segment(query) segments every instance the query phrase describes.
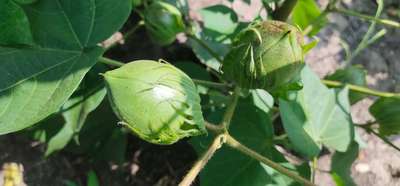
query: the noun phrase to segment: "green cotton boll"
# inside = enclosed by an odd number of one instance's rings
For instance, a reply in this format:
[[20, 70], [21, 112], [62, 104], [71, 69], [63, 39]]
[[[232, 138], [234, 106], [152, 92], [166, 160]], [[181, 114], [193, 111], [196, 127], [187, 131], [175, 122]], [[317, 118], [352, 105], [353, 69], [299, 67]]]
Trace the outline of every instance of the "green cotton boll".
[[193, 81], [183, 72], [176, 68], [172, 65], [150, 60], [138, 60], [127, 64], [119, 68], [105, 73], [104, 75], [110, 101], [114, 111], [121, 120], [121, 124], [125, 126], [142, 139], [155, 144], [167, 145], [172, 144], [183, 138], [200, 135], [208, 133], [206, 131], [200, 103], [200, 97], [197, 92]]
[[182, 16], [181, 12], [174, 6], [170, 4], [164, 2], [158, 1], [154, 1], [151, 5], [146, 8], [144, 12], [144, 16], [145, 26], [151, 38], [157, 43], [161, 45], [168, 45], [174, 42], [177, 34], [185, 30], [185, 25]]
[[302, 88], [298, 84], [300, 71], [304, 65], [303, 52], [302, 53], [303, 37], [300, 31], [295, 27], [283, 22], [277, 21], [265, 21], [252, 24], [240, 33], [236, 37], [229, 53], [225, 56], [222, 68], [225, 77], [236, 82], [240, 87], [248, 89], [264, 89], [273, 93], [279, 92], [283, 90], [296, 89]]

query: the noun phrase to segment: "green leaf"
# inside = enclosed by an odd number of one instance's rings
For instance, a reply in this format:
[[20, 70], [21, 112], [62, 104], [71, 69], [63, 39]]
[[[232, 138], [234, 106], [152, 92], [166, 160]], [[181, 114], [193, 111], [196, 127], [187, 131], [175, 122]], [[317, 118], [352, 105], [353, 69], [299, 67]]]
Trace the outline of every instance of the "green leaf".
[[[192, 49], [196, 56], [200, 61], [200, 62], [213, 69], [217, 71], [219, 71], [220, 68], [222, 64], [200, 44], [192, 39], [190, 39], [189, 41], [188, 39], [188, 43], [192, 48]], [[220, 41], [214, 41], [210, 36], [206, 35], [204, 31], [200, 31], [195, 35], [203, 42], [212, 50], [217, 54], [219, 58], [222, 58], [228, 53], [230, 44], [230, 40]]]
[[[202, 16], [204, 25], [201, 29], [199, 25], [195, 25], [195, 35], [211, 49], [222, 59], [228, 51], [231, 43], [231, 40], [241, 27], [246, 25], [238, 22], [238, 18], [235, 12], [231, 9], [223, 5], [214, 5], [216, 6], [207, 7], [199, 11]], [[215, 57], [208, 52], [204, 47], [194, 40], [190, 39], [188, 43], [192, 48], [194, 52], [201, 62], [213, 69], [219, 71], [221, 65], [219, 61], [215, 59]]]
[[359, 145], [355, 142], [353, 142], [346, 152], [335, 152], [335, 153], [332, 158], [331, 169], [332, 175], [337, 185], [350, 186], [354, 186], [356, 185], [353, 181], [351, 177], [351, 169], [353, 162], [357, 159], [359, 150]]
[[207, 7], [200, 10], [200, 13], [203, 19], [205, 32], [207, 32], [207, 35], [214, 35], [213, 31], [217, 33], [215, 34], [221, 34], [228, 35], [234, 33], [236, 29], [238, 26], [238, 17], [236, 13], [231, 9], [230, 8], [223, 5], [215, 5], [213, 6]]
[[[293, 181], [279, 173], [257, 161], [227, 146], [224, 146], [216, 152], [216, 153], [207, 164], [200, 174], [200, 184], [206, 186], [218, 186], [225, 185], [236, 186], [283, 185], [290, 185]], [[255, 150], [263, 155], [272, 159], [278, 162], [287, 164], [282, 156], [273, 148], [272, 144], [273, 128], [268, 114], [264, 112], [260, 109], [254, 106], [252, 98], [249, 97], [245, 100], [239, 100], [230, 129], [231, 135], [247, 146]], [[192, 138], [191, 142], [198, 154], [202, 154], [206, 149], [214, 136], [210, 135], [209, 136], [197, 137]], [[221, 119], [223, 111], [217, 110], [208, 117], [208, 120], [218, 124]]]
[[41, 0], [35, 3], [23, 6], [24, 11], [28, 18], [35, 45], [31, 47], [6, 47], [0, 46], [0, 94], [0, 134], [4, 134], [20, 130], [34, 124], [55, 112], [64, 104], [78, 86], [80, 82], [91, 67], [97, 62], [97, 58], [102, 54], [103, 50], [96, 44], [106, 39], [124, 23], [130, 12], [131, 0], [100, 0], [96, 1], [86, 0], [75, 1], [69, 0]]
[[74, 143], [69, 143], [66, 149], [71, 152], [77, 154], [82, 154], [87, 155], [96, 161], [107, 162], [112, 162], [118, 164], [122, 164], [125, 160], [125, 156], [127, 145], [127, 133], [117, 125], [118, 120], [112, 110], [110, 104], [106, 98], [99, 107], [93, 112], [89, 115], [79, 134], [79, 145]]
[[109, 161], [116, 164], [121, 165], [125, 162], [125, 155], [128, 143], [128, 133], [123, 131], [119, 128], [115, 128], [112, 132], [110, 136], [106, 139], [102, 144], [102, 145], [97, 151], [94, 155], [95, 160], [99, 161], [103, 160], [105, 161]]
[[92, 170], [88, 172], [87, 179], [87, 184], [85, 185], [90, 186], [98, 186], [100, 185], [99, 180], [96, 174], [93, 170]]
[[33, 44], [33, 40], [28, 20], [22, 8], [17, 5], [18, 4], [11, 0], [1, 0], [0, 3], [0, 44], [6, 45], [11, 44]]
[[384, 98], [382, 97], [377, 100], [369, 109], [370, 113], [375, 117], [377, 123], [379, 123], [379, 133], [386, 136], [390, 135], [397, 134], [400, 132], [400, 96], [399, 98], [393, 97], [395, 98]]
[[354, 137], [354, 129], [350, 115], [350, 105], [348, 99], [348, 87], [341, 90], [336, 94], [334, 89], [329, 89], [323, 85], [318, 77], [310, 68], [306, 66], [301, 73], [301, 77], [304, 85], [303, 89], [297, 92], [293, 92], [289, 93], [289, 100], [279, 99], [282, 120], [287, 133], [296, 150], [310, 158], [314, 157], [318, 155], [323, 145], [341, 152], [346, 151]]
[[262, 110], [266, 113], [269, 113], [271, 109], [272, 109], [274, 104], [274, 100], [272, 96], [266, 91], [261, 89], [256, 89], [251, 91], [252, 96], [254, 105], [258, 107], [258, 108]]
[[[47, 156], [54, 152], [62, 149], [69, 143], [72, 138], [78, 134], [86, 120], [86, 119], [90, 112], [91, 112], [98, 107], [106, 95], [106, 91], [102, 79], [97, 73], [106, 71], [100, 67], [98, 67], [89, 72], [83, 81], [79, 89], [75, 93], [64, 105], [62, 109], [62, 114], [65, 120], [63, 128], [54, 136], [49, 140], [47, 149], [45, 155]], [[78, 143], [78, 138], [76, 138], [76, 139]]]
[[292, 13], [292, 20], [293, 24], [298, 25], [302, 30], [306, 29], [309, 25], [313, 24], [312, 31], [308, 34], [311, 36], [316, 35], [319, 31], [322, 27], [323, 28], [327, 21], [325, 16], [320, 17], [321, 13], [321, 12], [315, 0], [298, 0], [298, 1]]
[[309, 51], [315, 47], [316, 47], [320, 40], [318, 39], [320, 38], [314, 37], [314, 39], [310, 42], [302, 46], [303, 52], [305, 54], [309, 52]]
[[[340, 82], [352, 84], [360, 86], [366, 86], [367, 84], [366, 77], [367, 73], [365, 69], [361, 66], [357, 65], [355, 66], [351, 66], [344, 69], [340, 69], [338, 70], [333, 74], [326, 77], [329, 80], [340, 81]], [[350, 101], [350, 103], [353, 104], [357, 102], [366, 97], [366, 96], [367, 95], [358, 93], [352, 92], [351, 91], [349, 95]]]

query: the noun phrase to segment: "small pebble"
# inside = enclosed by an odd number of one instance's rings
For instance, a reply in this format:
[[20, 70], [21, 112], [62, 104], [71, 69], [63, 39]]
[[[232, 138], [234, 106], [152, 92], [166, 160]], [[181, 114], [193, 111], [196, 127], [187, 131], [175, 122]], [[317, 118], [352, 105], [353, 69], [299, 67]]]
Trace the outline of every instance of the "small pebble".
[[355, 165], [355, 170], [358, 172], [362, 173], [366, 173], [370, 171], [370, 166], [368, 164], [364, 163], [359, 163]]

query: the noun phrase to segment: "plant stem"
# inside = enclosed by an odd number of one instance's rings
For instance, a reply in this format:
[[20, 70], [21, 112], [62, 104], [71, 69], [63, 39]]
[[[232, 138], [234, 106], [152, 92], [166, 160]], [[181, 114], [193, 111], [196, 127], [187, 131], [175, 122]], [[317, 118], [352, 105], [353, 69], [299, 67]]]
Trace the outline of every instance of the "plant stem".
[[227, 135], [226, 138], [226, 144], [231, 147], [241, 152], [246, 155], [259, 161], [268, 166], [285, 175], [302, 184], [308, 186], [313, 186], [315, 185], [308, 180], [291, 171], [277, 163], [276, 163], [269, 159], [265, 157], [245, 146], [229, 135]]
[[290, 15], [293, 9], [296, 5], [298, 0], [285, 0], [283, 4], [277, 9], [274, 11], [272, 16], [275, 20], [286, 21], [287, 19]]
[[206, 128], [211, 131], [217, 134], [223, 134], [225, 138], [225, 143], [232, 148], [237, 150], [248, 156], [257, 160], [272, 168], [281, 173], [293, 179], [294, 180], [307, 186], [314, 186], [314, 184], [309, 181], [277, 163], [276, 163], [252, 150], [239, 142], [231, 136], [228, 133], [225, 129], [220, 126], [222, 125], [217, 125], [209, 123], [206, 123]]
[[224, 126], [225, 130], [228, 131], [233, 115], [235, 111], [235, 109], [237, 105], [238, 100], [240, 96], [240, 88], [238, 87], [236, 87], [232, 96], [232, 100], [230, 104], [228, 106], [226, 111], [225, 112], [221, 126]]
[[332, 11], [343, 14], [356, 17], [367, 20], [372, 21], [374, 21], [380, 24], [381, 24], [397, 28], [400, 28], [400, 23], [395, 21], [384, 19], [375, 18], [375, 17], [363, 14], [353, 11], [345, 9], [335, 7]]
[[100, 57], [98, 58], [98, 62], [99, 62], [109, 65], [113, 66], [120, 67], [124, 65], [124, 63], [114, 60], [104, 57]]
[[219, 61], [222, 65], [223, 61], [217, 53], [212, 49], [203, 41], [193, 34], [187, 34], [188, 37], [196, 42], [206, 50], [207, 50], [208, 53], [212, 56], [218, 61]]
[[125, 40], [131, 36], [134, 32], [136, 32], [137, 29], [144, 25], [144, 21], [142, 20], [140, 21], [133, 27], [124, 34], [123, 33], [123, 38], [119, 40], [116, 41], [106, 48], [105, 50], [108, 50], [116, 46], [118, 42], [122, 41], [120, 40]]
[[225, 134], [220, 134], [215, 138], [210, 146], [206, 152], [198, 159], [190, 170], [186, 175], [183, 180], [179, 183], [179, 186], [190, 186], [193, 182], [199, 173], [204, 167], [218, 149], [222, 147], [222, 146], [225, 142], [225, 138], [226, 138]]
[[[349, 66], [354, 58], [363, 50], [368, 47], [371, 43], [370, 39], [375, 36], [371, 36], [374, 34], [376, 25], [377, 23], [376, 21], [372, 21], [367, 31], [363, 37], [361, 41], [356, 48], [352, 54], [351, 52], [349, 56], [346, 60], [345, 67]], [[383, 9], [383, 0], [378, 0], [376, 1], [378, 5], [374, 18], [377, 19], [380, 17]]]
[[220, 83], [208, 81], [196, 79], [192, 79], [194, 83], [203, 85], [211, 87], [221, 88], [225, 88], [229, 87], [229, 86], [223, 83]]
[[202, 155], [187, 174], [179, 185], [180, 186], [190, 186], [193, 182], [201, 170], [207, 163], [214, 153], [224, 144], [226, 140], [226, 136], [228, 136], [228, 128], [233, 116], [239, 97], [240, 89], [236, 87], [233, 94], [232, 101], [225, 112], [222, 123], [219, 125], [214, 125], [207, 123], [206, 124], [207, 129], [211, 130], [219, 135], [214, 139], [214, 140], [208, 149], [206, 153]]
[[359, 125], [354, 125], [361, 128], [362, 128], [368, 132], [368, 133], [372, 133], [373, 134], [377, 137], [379, 138], [384, 142], [393, 148], [400, 152], [400, 148], [395, 145], [389, 140], [384, 136], [380, 134], [379, 133], [374, 131], [370, 126], [371, 125], [364, 125], [366, 126], [362, 125], [358, 124]]
[[207, 129], [208, 130], [209, 130], [216, 134], [221, 134], [225, 132], [225, 130], [222, 126], [209, 123], [210, 122], [206, 122], [205, 125]]
[[311, 182], [314, 183], [315, 183], [316, 171], [317, 173], [318, 167], [318, 158], [316, 157], [314, 157], [311, 164]]
[[357, 92], [365, 94], [370, 95], [381, 97], [391, 98], [392, 97], [400, 97], [400, 93], [396, 93], [386, 92], [370, 89], [366, 87], [354, 85], [352, 84], [343, 83], [338, 81], [326, 80], [321, 80], [324, 84], [330, 87], [342, 87], [346, 85], [348, 86], [351, 91]]

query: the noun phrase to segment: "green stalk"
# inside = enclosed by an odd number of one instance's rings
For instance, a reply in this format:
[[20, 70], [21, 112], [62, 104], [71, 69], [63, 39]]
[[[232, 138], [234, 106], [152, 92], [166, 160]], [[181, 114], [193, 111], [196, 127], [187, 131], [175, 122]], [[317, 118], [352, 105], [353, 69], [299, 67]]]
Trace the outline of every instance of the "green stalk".
[[382, 140], [384, 142], [396, 150], [400, 152], [400, 148], [395, 145], [389, 140], [384, 136], [380, 134], [379, 133], [374, 131], [371, 127], [371, 125], [363, 125], [357, 124], [359, 125], [354, 125], [356, 126], [364, 129], [366, 132], [371, 133]]
[[311, 182], [314, 183], [315, 183], [316, 173], [318, 169], [318, 158], [316, 157], [314, 157], [311, 163]]
[[333, 8], [332, 11], [335, 12], [343, 14], [360, 18], [366, 20], [373, 21], [377, 23], [389, 26], [396, 28], [400, 28], [400, 23], [395, 21], [386, 19], [382, 19], [367, 15], [363, 14], [353, 11], [345, 9], [339, 8], [335, 7], [337, 8]]
[[218, 149], [221, 148], [225, 141], [225, 136], [224, 134], [220, 134], [215, 138], [210, 146], [206, 152], [197, 160], [193, 166], [185, 176], [178, 186], [189, 186], [192, 184], [199, 173], [204, 167]]
[[249, 148], [243, 145], [231, 136], [227, 134], [226, 139], [226, 144], [236, 150], [237, 150], [246, 155], [261, 162], [266, 165], [287, 176], [300, 183], [306, 186], [315, 186], [313, 183], [297, 174], [291, 171], [277, 163], [276, 163], [269, 159], [263, 156]]
[[263, 156], [242, 144], [231, 136], [229, 134], [227, 131], [220, 127], [220, 125], [217, 125], [206, 123], [206, 127], [208, 130], [213, 132], [217, 134], [221, 134], [221, 133], [225, 135], [225, 143], [232, 148], [252, 158], [257, 160], [270, 167], [283, 174], [304, 185], [309, 186], [316, 186], [308, 180], [302, 177], [290, 170], [282, 166]]
[[98, 60], [98, 62], [113, 66], [120, 67], [124, 65], [124, 63], [114, 60], [104, 57], [99, 57]]
[[342, 87], [347, 85], [350, 90], [356, 92], [360, 93], [374, 96], [390, 98], [393, 97], [400, 97], [400, 93], [396, 93], [386, 92], [370, 89], [366, 87], [360, 86], [355, 85], [351, 84], [342, 83], [338, 81], [326, 80], [321, 80], [324, 84], [330, 87]]
[[235, 88], [235, 91], [233, 95], [232, 101], [229, 105], [224, 115], [224, 117], [222, 123], [218, 126], [207, 123], [206, 124], [207, 129], [213, 131], [219, 135], [214, 139], [212, 143], [208, 149], [196, 162], [191, 169], [185, 176], [179, 185], [180, 186], [190, 186], [200, 172], [218, 149], [222, 147], [226, 140], [226, 137], [230, 135], [228, 134], [227, 130], [227, 127], [231, 121], [232, 118], [238, 101], [239, 95], [239, 88]]
[[224, 126], [225, 130], [228, 131], [231, 121], [237, 105], [239, 97], [240, 97], [240, 88], [238, 87], [236, 87], [232, 96], [232, 98], [231, 102], [228, 106], [222, 121], [221, 126]]
[[272, 16], [275, 20], [286, 21], [290, 15], [292, 11], [296, 5], [298, 1], [299, 0], [285, 0], [283, 4], [277, 9], [273, 12]]
[[225, 88], [229, 87], [229, 85], [222, 83], [220, 83], [208, 81], [196, 79], [192, 79], [194, 83], [207, 86], [210, 87], [221, 88]]
[[[144, 21], [142, 20], [138, 22], [134, 27], [129, 30], [124, 34], [123, 35], [123, 40], [126, 40], [128, 38], [134, 33], [142, 26], [144, 25]], [[105, 49], [106, 50], [108, 50], [116, 46], [117, 44], [120, 40], [116, 41], [110, 45], [110, 46]]]

